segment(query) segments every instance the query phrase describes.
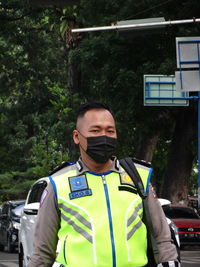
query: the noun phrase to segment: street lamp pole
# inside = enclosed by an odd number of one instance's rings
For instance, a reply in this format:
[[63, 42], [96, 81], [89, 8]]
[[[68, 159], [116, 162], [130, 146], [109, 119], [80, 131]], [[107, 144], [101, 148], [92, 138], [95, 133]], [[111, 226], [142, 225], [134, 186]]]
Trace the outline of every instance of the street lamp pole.
[[198, 210], [200, 210], [200, 90], [198, 93]]
[[129, 24], [125, 25], [113, 25], [109, 26], [93, 27], [85, 28], [71, 29], [72, 33], [90, 32], [99, 31], [121, 30], [129, 30], [150, 29], [157, 28], [169, 25], [187, 24], [190, 23], [198, 23], [200, 22], [200, 18], [193, 18], [191, 19], [183, 20], [179, 20], [158, 22], [140, 23]]

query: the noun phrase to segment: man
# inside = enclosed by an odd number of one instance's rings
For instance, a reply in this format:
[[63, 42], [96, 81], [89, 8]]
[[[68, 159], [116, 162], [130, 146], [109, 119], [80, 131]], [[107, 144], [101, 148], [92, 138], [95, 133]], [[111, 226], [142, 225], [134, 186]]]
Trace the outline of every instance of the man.
[[[142, 202], [130, 178], [119, 164], [118, 160], [113, 155], [116, 147], [117, 135], [114, 117], [110, 109], [102, 103], [89, 103], [81, 106], [78, 112], [76, 128], [73, 132], [73, 141], [79, 146], [81, 158], [74, 164], [63, 168], [52, 175], [39, 211], [35, 234], [35, 250], [27, 267], [46, 267], [50, 266], [91, 267], [140, 267], [148, 264], [146, 227], [142, 220], [143, 211]], [[175, 247], [171, 240], [170, 231], [161, 207], [156, 199], [154, 199], [152, 191], [148, 190], [149, 170], [144, 166], [138, 163], [137, 168], [140, 174], [148, 195], [148, 204], [158, 248], [158, 266], [179, 266], [178, 257]]]

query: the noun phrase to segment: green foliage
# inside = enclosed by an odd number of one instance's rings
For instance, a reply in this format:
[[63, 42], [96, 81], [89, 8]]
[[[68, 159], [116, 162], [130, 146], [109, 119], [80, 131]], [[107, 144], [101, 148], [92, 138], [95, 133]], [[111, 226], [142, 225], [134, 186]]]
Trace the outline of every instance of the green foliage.
[[[75, 160], [77, 154], [72, 143], [71, 133], [75, 125], [75, 110], [79, 104], [91, 100], [103, 101], [110, 105], [116, 115], [118, 130], [118, 156], [134, 155], [141, 137], [148, 137], [159, 136], [159, 142], [154, 154], [153, 161], [156, 172], [155, 179], [160, 186], [165, 167], [174, 128], [176, 115], [179, 109], [163, 107], [143, 107], [143, 75], [148, 73], [159, 74], [173, 74], [176, 68], [175, 41], [175, 36], [194, 36], [199, 34], [199, 25], [185, 25], [181, 27], [170, 27], [156, 34], [145, 32], [140, 33], [132, 32], [125, 33], [117, 32], [109, 32], [87, 33], [81, 36], [70, 34], [70, 28], [80, 26], [87, 27], [109, 25], [121, 20], [163, 16], [167, 19], [184, 19], [197, 16], [199, 1], [184, 0], [161, 2], [157, 0], [142, 1], [122, 0], [96, 1], [82, 0], [79, 6], [72, 6], [64, 8], [45, 8], [29, 6], [28, 1], [9, 0], [0, 2], [0, 28], [1, 32], [0, 43], [1, 52], [0, 57], [0, 158], [1, 180], [0, 194], [2, 199], [24, 197], [32, 181], [48, 174], [50, 170], [64, 160]], [[81, 86], [75, 94], [68, 86], [69, 82], [69, 74], [73, 64], [69, 63], [76, 63], [76, 70], [81, 72]]]
[[[154, 180], [157, 184], [158, 190], [161, 185], [167, 163], [169, 145], [173, 136], [174, 126], [176, 122], [176, 115], [180, 110], [179, 108], [155, 107], [143, 107], [143, 74], [162, 74], [173, 75], [176, 69], [176, 59], [175, 36], [198, 36], [199, 24], [189, 25], [185, 24], [184, 26], [169, 27], [164, 30], [154, 34], [153, 32], [130, 32], [126, 33], [116, 32], [98, 32], [85, 34], [85, 38], [74, 54], [77, 53], [81, 59], [82, 85], [81, 95], [89, 100], [96, 99], [107, 102], [114, 109], [118, 123], [118, 136], [119, 140], [118, 155], [121, 157], [128, 155], [134, 155], [140, 139], [155, 136], [159, 136], [159, 142], [153, 157], [153, 166], [155, 167]], [[125, 3], [121, 1], [99, 1], [94, 7], [94, 2], [85, 0], [82, 6], [81, 13], [85, 26], [91, 27], [92, 26], [108, 25], [119, 20], [134, 19], [163, 16], [167, 19], [186, 19], [186, 9], [192, 18], [196, 13], [195, 7], [200, 6], [199, 2], [193, 3], [187, 0], [174, 2], [162, 3], [158, 0], [150, 1], [126, 1]]]
[[[3, 201], [11, 199], [24, 199], [26, 196], [30, 187], [37, 177], [36, 175], [34, 176], [32, 172], [29, 171], [31, 170], [27, 170], [27, 172], [17, 172], [19, 171], [13, 172], [7, 172], [3, 174], [0, 174], [0, 198], [0, 202]], [[29, 177], [28, 181], [27, 177]]]
[[[67, 67], [66, 63], [67, 57], [65, 50], [64, 44], [59, 32], [59, 26], [60, 16], [50, 10], [35, 8], [28, 6], [25, 1], [12, 1], [10, 0], [5, 3], [1, 3], [0, 14], [1, 25], [0, 50], [1, 48], [0, 63], [1, 76], [0, 79], [0, 133], [1, 143], [0, 148], [1, 188], [2, 198], [6, 199], [12, 196], [17, 198], [27, 190], [34, 179], [48, 175], [49, 171], [61, 162], [69, 159], [69, 155], [66, 145], [66, 136], [62, 138], [64, 134], [64, 127], [66, 127], [66, 118], [71, 110], [68, 108], [69, 102], [69, 98], [67, 95]], [[60, 132], [60, 125], [62, 125], [62, 135]], [[12, 182], [16, 179], [16, 183]]]

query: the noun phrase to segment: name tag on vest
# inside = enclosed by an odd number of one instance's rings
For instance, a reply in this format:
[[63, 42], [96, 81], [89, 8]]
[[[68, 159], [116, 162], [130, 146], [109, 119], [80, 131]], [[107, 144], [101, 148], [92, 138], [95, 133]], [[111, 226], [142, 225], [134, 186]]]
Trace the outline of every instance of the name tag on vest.
[[83, 197], [86, 196], [88, 196], [92, 195], [92, 193], [91, 189], [85, 189], [87, 190], [82, 190], [70, 193], [69, 194], [70, 201], [72, 199]]

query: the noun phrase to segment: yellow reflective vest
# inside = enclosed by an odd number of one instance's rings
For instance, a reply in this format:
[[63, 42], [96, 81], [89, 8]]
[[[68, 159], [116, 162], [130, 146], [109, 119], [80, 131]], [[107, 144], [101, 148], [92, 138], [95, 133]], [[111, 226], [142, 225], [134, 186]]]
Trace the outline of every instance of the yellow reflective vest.
[[[143, 209], [142, 200], [137, 193], [136, 189], [131, 179], [121, 167], [119, 172], [111, 171], [104, 173], [95, 173], [88, 171], [80, 173], [75, 165], [67, 168], [65, 172], [50, 179], [57, 194], [57, 200], [61, 215], [60, 228], [58, 234], [58, 254], [56, 261], [66, 266], [73, 267], [139, 267], [147, 265], [147, 242], [146, 227], [142, 221], [143, 213]], [[148, 188], [149, 179], [151, 171], [142, 165], [135, 165], [142, 179], [145, 188]]]

